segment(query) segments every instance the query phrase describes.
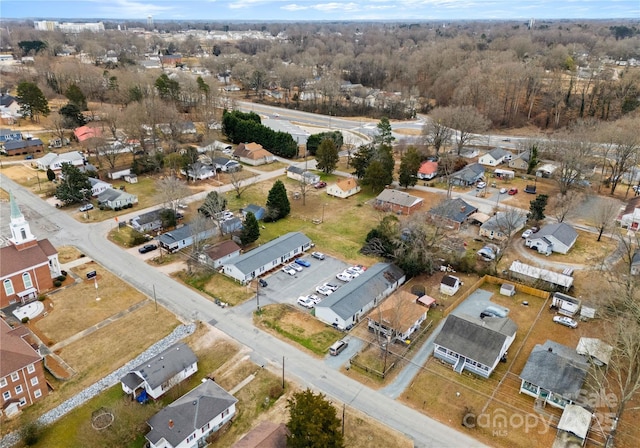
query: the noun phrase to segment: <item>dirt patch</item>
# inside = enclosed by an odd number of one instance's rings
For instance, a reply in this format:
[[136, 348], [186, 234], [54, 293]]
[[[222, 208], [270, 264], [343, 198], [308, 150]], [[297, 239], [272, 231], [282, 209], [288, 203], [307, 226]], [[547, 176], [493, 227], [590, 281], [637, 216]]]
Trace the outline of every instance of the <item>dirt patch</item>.
[[57, 249], [58, 251], [58, 259], [61, 264], [65, 264], [80, 258], [81, 252], [76, 248], [72, 246], [62, 246]]

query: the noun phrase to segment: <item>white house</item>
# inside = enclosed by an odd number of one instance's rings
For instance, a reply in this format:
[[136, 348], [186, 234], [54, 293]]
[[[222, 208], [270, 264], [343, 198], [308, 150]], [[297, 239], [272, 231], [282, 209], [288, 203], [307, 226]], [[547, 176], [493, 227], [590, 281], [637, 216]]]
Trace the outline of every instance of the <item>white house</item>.
[[442, 279], [440, 285], [440, 292], [444, 294], [452, 296], [455, 295], [460, 288], [464, 283], [457, 277], [449, 275], [445, 275]]
[[137, 231], [141, 233], [145, 233], [156, 230], [162, 228], [162, 220], [161, 215], [164, 210], [170, 210], [168, 209], [157, 209], [142, 214], [135, 217], [131, 219], [130, 223], [133, 228]]
[[206, 379], [201, 384], [166, 407], [149, 419], [147, 423], [151, 429], [145, 437], [149, 443], [149, 448], [186, 448], [203, 447], [207, 445], [206, 439], [221, 428], [235, 416], [237, 399], [222, 388], [211, 379]]
[[318, 183], [320, 180], [320, 176], [316, 174], [299, 167], [291, 165], [287, 167], [286, 172], [287, 177], [291, 179], [311, 185]]
[[539, 177], [546, 178], [550, 178], [554, 173], [557, 169], [558, 167], [552, 164], [544, 164], [536, 169], [536, 176]]
[[350, 178], [344, 178], [340, 180], [335, 183], [328, 186], [326, 190], [328, 195], [333, 196], [340, 198], [346, 198], [356, 194], [360, 192], [362, 188], [358, 184], [354, 178], [348, 177]]
[[377, 263], [362, 274], [341, 287], [315, 306], [315, 315], [319, 320], [343, 330], [355, 325], [363, 316], [404, 283], [406, 277], [403, 271], [394, 265], [387, 263]]
[[201, 241], [211, 237], [217, 234], [218, 230], [214, 227], [207, 229], [203, 229], [194, 235], [194, 231], [188, 223], [186, 225], [162, 234], [158, 238], [159, 243], [162, 248], [172, 253], [187, 247], [193, 245], [196, 240]]
[[417, 302], [417, 296], [407, 291], [399, 291], [393, 293], [379, 305], [377, 309], [370, 313], [368, 317], [368, 328], [385, 336], [391, 338], [391, 341], [397, 340], [404, 342], [410, 342], [411, 335], [420, 328], [421, 324], [426, 320], [428, 308], [422, 305]]
[[525, 243], [527, 247], [534, 248], [541, 254], [549, 255], [554, 252], [565, 254], [571, 249], [577, 240], [578, 234], [574, 228], [564, 222], [545, 225], [540, 231], [533, 233], [526, 239]]
[[251, 143], [240, 143], [236, 148], [233, 154], [240, 162], [255, 166], [271, 163], [275, 161], [275, 156], [270, 152], [265, 149], [258, 143], [253, 142]]
[[124, 392], [130, 395], [135, 399], [145, 394], [156, 400], [174, 386], [198, 371], [197, 358], [191, 349], [184, 343], [180, 342], [173, 345], [149, 360], [133, 369], [121, 378], [121, 385]]
[[101, 193], [107, 189], [113, 188], [112, 187], [112, 185], [99, 179], [92, 178], [88, 178], [91, 184], [92, 194], [93, 197], [97, 196]]
[[559, 292], [554, 292], [551, 303], [551, 307], [557, 309], [558, 313], [568, 316], [574, 316], [580, 310], [581, 304], [581, 300], [578, 299]]
[[422, 162], [417, 174], [417, 178], [423, 180], [430, 180], [436, 177], [438, 170], [438, 162], [434, 161], [428, 161], [430, 160]]
[[45, 171], [50, 168], [54, 171], [60, 171], [64, 163], [69, 163], [77, 167], [82, 166], [87, 162], [83, 154], [77, 151], [72, 151], [66, 153], [58, 154], [51, 152], [36, 160], [35, 161], [38, 169]]
[[137, 196], [126, 192], [121, 190], [110, 188], [102, 191], [97, 197], [98, 203], [108, 208], [112, 209], [128, 207], [138, 202]]
[[479, 157], [478, 162], [479, 164], [487, 166], [497, 166], [504, 162], [506, 157], [512, 154], [500, 147], [497, 147]]
[[226, 240], [205, 248], [199, 256], [199, 261], [215, 269], [219, 268], [225, 262], [241, 254], [241, 247], [232, 240]]
[[191, 165], [190, 165], [188, 169], [182, 169], [180, 174], [186, 175], [188, 179], [197, 180], [203, 180], [215, 177], [216, 175], [216, 170], [214, 166], [201, 163], [202, 162], [197, 162]]
[[504, 358], [516, 335], [517, 325], [509, 318], [486, 317], [482, 319], [466, 315], [459, 315], [451, 314], [447, 318], [440, 332], [434, 340], [434, 357], [453, 365], [453, 369], [458, 373], [467, 370], [487, 379], [497, 366], [500, 360]]
[[311, 247], [311, 241], [307, 236], [300, 232], [290, 232], [250, 251], [231, 259], [224, 263], [222, 272], [227, 275], [244, 284], [288, 261], [307, 250]]

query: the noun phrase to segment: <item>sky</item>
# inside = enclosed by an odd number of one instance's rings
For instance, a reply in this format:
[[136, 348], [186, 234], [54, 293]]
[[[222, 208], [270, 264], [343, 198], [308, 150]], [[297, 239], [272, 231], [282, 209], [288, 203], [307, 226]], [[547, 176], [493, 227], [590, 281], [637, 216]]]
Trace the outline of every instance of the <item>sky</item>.
[[48, 0], [0, 0], [0, 18], [59, 19], [96, 19], [145, 20], [151, 15], [156, 20], [265, 21], [336, 21], [391, 20], [405, 21], [420, 20], [506, 20], [511, 19], [526, 20], [530, 18], [541, 19], [600, 19], [621, 18], [640, 19], [640, 0], [68, 0], [64, 1]]

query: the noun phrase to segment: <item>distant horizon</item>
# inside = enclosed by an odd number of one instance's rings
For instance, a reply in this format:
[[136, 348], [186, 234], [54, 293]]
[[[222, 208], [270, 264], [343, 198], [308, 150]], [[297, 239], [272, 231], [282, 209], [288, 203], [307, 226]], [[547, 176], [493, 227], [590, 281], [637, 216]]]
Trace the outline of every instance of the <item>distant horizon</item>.
[[577, 20], [640, 20], [640, 0], [520, 0], [516, 2], [512, 0], [268, 0], [65, 0], [1, 0], [0, 13], [2, 20], [108, 21], [131, 21], [146, 22], [149, 16], [159, 22], [182, 21], [215, 22], [270, 22], [274, 23], [299, 22], [438, 22], [480, 21]]

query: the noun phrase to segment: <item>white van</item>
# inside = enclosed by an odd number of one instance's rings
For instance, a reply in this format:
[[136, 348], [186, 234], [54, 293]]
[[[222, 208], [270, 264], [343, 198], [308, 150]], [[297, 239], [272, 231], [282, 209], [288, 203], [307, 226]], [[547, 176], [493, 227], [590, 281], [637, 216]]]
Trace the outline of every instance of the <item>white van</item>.
[[335, 343], [329, 348], [329, 354], [333, 356], [337, 356], [339, 354], [348, 346], [347, 342], [343, 340], [340, 340]]

